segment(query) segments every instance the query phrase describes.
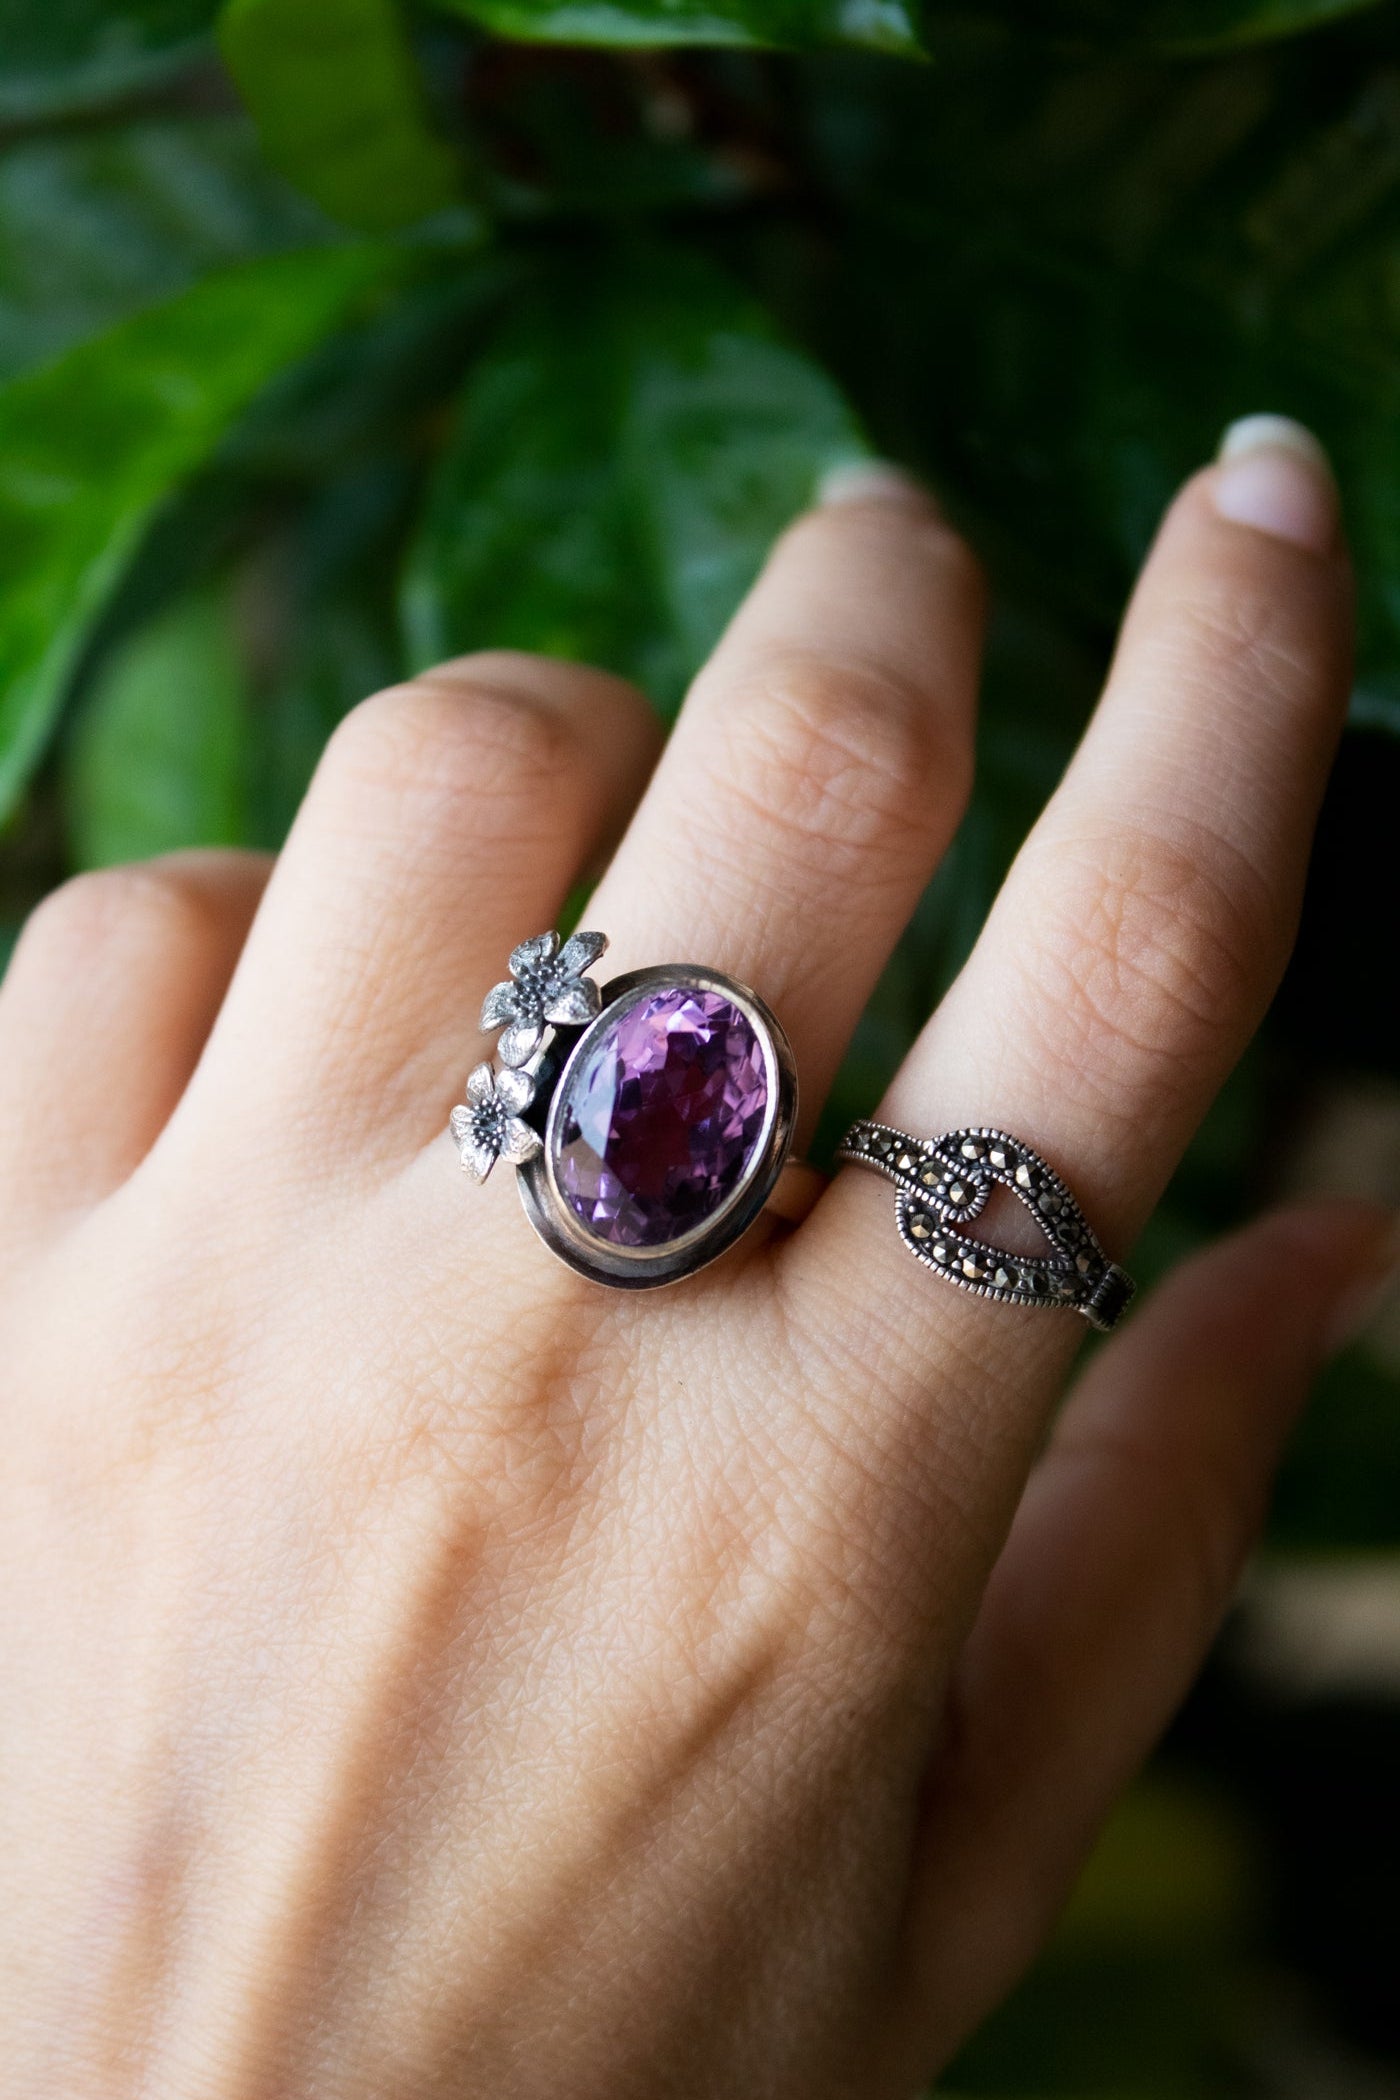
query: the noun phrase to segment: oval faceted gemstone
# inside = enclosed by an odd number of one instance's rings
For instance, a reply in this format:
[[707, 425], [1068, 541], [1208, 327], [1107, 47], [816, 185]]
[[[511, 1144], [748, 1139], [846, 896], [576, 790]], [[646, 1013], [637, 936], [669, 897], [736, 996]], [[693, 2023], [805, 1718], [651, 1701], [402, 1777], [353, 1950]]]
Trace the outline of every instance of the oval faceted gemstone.
[[717, 1211], [742, 1180], [762, 1134], [768, 1089], [763, 1048], [746, 1015], [719, 994], [681, 986], [644, 994], [610, 1021], [569, 1078], [558, 1126], [557, 1184], [589, 1232], [614, 1245], [654, 1248], [679, 1238]]

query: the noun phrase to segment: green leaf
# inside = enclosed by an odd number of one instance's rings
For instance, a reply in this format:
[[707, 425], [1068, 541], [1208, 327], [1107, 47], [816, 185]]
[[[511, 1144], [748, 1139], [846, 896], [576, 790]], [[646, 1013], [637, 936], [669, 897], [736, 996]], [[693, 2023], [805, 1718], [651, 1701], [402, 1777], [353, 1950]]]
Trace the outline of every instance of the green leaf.
[[675, 701], [752, 579], [775, 533], [809, 500], [822, 470], [862, 451], [860, 431], [836, 390], [817, 368], [777, 338], [765, 316], [722, 276], [669, 255], [646, 250], [618, 268], [579, 266], [534, 289], [474, 370], [462, 399], [456, 436], [436, 473], [424, 522], [406, 572], [405, 615], [412, 656], [421, 663], [480, 646], [512, 646], [604, 664], [637, 678], [665, 702]]
[[[254, 842], [273, 848], [281, 845], [327, 738], [340, 719], [368, 694], [401, 680], [405, 672], [395, 599], [398, 560], [411, 510], [419, 492], [418, 479], [401, 461], [381, 459], [340, 475], [319, 488], [285, 535], [271, 547], [252, 579], [262, 631], [258, 728], [253, 777]], [[267, 648], [267, 631], [276, 637], [276, 648]]]
[[171, 117], [28, 138], [0, 156], [0, 379], [49, 357], [223, 266], [325, 237], [326, 221], [262, 162], [247, 118], [220, 114], [212, 117]]
[[1362, 20], [1338, 35], [1190, 65], [1059, 58], [977, 39], [947, 49], [938, 68], [815, 68], [809, 120], [824, 141], [844, 223], [836, 267], [810, 304], [824, 348], [856, 400], [871, 402], [882, 447], [922, 462], [951, 483], [998, 562], [1032, 578], [1036, 598], [1108, 635], [1164, 505], [1181, 479], [1209, 458], [1227, 421], [1256, 409], [1290, 413], [1316, 429], [1336, 459], [1359, 559], [1364, 685], [1392, 691], [1400, 668], [1400, 317], [1395, 260], [1400, 184], [1396, 81], [1382, 58], [1385, 36]]
[[179, 600], [110, 657], [81, 713], [67, 757], [65, 787], [70, 846], [78, 867], [103, 866], [189, 846], [248, 842], [247, 789], [251, 724], [248, 685], [226, 592], [210, 590]]
[[93, 0], [0, 0], [0, 121], [29, 121], [73, 111], [151, 86], [197, 53], [217, 11], [216, 0]]
[[429, 129], [421, 87], [395, 0], [230, 0], [220, 20], [220, 38], [226, 62], [257, 124], [268, 159], [336, 219], [366, 232], [385, 233], [451, 203], [460, 194], [460, 170], [454, 153]]
[[92, 622], [162, 496], [211, 453], [234, 417], [277, 371], [299, 356], [336, 323], [353, 295], [385, 266], [377, 250], [323, 249], [257, 262], [223, 273], [0, 389], [0, 816], [9, 811], [40, 752]]
[[444, 9], [471, 17], [499, 35], [524, 40], [575, 44], [655, 47], [700, 45], [803, 48], [824, 45], [855, 45], [911, 56], [923, 53], [919, 0], [710, 0], [708, 5], [692, 0], [436, 0]]
[[232, 471], [255, 482], [323, 483], [337, 478], [352, 461], [394, 453], [409, 467], [420, 464], [426, 438], [442, 432], [469, 355], [519, 276], [510, 256], [459, 249], [441, 258], [415, 255], [411, 271], [395, 283], [393, 297], [375, 301], [274, 381], [237, 425], [221, 455]]
[[1149, 45], [1168, 50], [1195, 51], [1260, 42], [1309, 30], [1380, 4], [1380, 0], [1143, 0], [1134, 7], [1124, 7], [1119, 0], [999, 0], [992, 12], [1017, 27], [1117, 44]]

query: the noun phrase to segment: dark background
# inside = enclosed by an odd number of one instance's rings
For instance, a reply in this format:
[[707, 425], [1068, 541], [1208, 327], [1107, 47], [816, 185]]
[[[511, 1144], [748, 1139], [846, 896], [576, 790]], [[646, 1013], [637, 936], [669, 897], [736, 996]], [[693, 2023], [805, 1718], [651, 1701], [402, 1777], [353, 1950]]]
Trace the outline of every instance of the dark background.
[[[1361, 571], [1362, 643], [1352, 723], [1326, 807], [1298, 952], [1273, 1014], [1184, 1165], [1136, 1264], [1147, 1274], [1259, 1202], [1294, 1188], [1341, 1187], [1400, 1199], [1394, 863], [1400, 767], [1400, 9], [1338, 0], [1000, 0], [973, 13], [907, 0], [473, 0], [417, 12], [383, 0], [0, 1], [0, 958], [31, 902], [71, 869], [203, 840], [277, 844], [329, 728], [363, 694], [435, 656], [498, 642], [578, 656], [632, 673], [669, 712], [774, 534], [833, 462], [876, 448], [926, 472], [987, 558], [997, 589], [976, 803], [862, 1027], [828, 1123], [864, 1108], [967, 949], [1010, 853], [1056, 777], [1092, 702], [1128, 583], [1165, 498], [1240, 413], [1282, 410], [1314, 426], [1336, 457]], [[953, 2093], [1382, 2098], [1400, 2092], [1400, 1317], [1392, 1306], [1328, 1373], [1286, 1465], [1269, 1542], [1204, 1678], [1161, 1755], [1116, 1816], [1051, 1950], [946, 2081]]]

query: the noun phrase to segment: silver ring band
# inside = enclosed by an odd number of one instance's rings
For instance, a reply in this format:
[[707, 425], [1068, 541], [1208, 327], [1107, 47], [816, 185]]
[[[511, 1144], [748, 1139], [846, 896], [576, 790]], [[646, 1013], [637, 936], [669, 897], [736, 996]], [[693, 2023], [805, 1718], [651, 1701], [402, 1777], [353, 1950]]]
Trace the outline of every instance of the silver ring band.
[[[897, 1184], [896, 1226], [908, 1250], [924, 1265], [966, 1291], [1005, 1302], [1072, 1309], [1103, 1333], [1115, 1327], [1137, 1289], [1132, 1279], [1105, 1254], [1069, 1188], [1036, 1151], [1003, 1131], [982, 1127], [962, 1129], [924, 1140], [873, 1120], [854, 1123], [837, 1149], [838, 1159], [878, 1171]], [[1021, 1201], [1045, 1233], [1052, 1250], [1045, 1255], [1014, 1255], [971, 1237], [964, 1229], [982, 1212], [996, 1184], [1006, 1188]]]

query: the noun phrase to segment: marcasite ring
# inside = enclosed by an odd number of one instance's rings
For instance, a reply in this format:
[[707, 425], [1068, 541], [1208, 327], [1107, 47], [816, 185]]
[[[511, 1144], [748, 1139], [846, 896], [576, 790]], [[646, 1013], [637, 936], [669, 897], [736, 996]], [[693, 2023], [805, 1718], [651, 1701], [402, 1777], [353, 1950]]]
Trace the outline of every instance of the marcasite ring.
[[[1136, 1292], [1133, 1280], [1107, 1257], [1066, 1184], [1034, 1149], [1002, 1131], [983, 1127], [960, 1129], [932, 1139], [918, 1139], [875, 1121], [853, 1124], [838, 1148], [838, 1158], [879, 1171], [897, 1184], [896, 1223], [903, 1242], [921, 1263], [964, 1289], [1005, 1302], [1069, 1308], [1079, 1312], [1096, 1330], [1110, 1331]], [[1013, 1193], [1035, 1218], [1051, 1245], [1045, 1256], [1014, 1255], [970, 1237], [964, 1228], [981, 1213], [998, 1183]]]
[[754, 990], [704, 965], [674, 964], [628, 972], [600, 988], [588, 974], [607, 946], [605, 935], [580, 931], [562, 943], [554, 932], [523, 942], [509, 957], [510, 976], [487, 993], [481, 1028], [500, 1031], [500, 1067], [476, 1067], [449, 1124], [464, 1166], [481, 1182], [499, 1157], [516, 1165], [525, 1213], [554, 1255], [595, 1282], [623, 1288], [652, 1288], [690, 1275], [733, 1245], [766, 1208], [795, 1223], [815, 1199], [825, 1177], [789, 1158], [796, 1118], [797, 1082], [791, 1048], [775, 1016]]

